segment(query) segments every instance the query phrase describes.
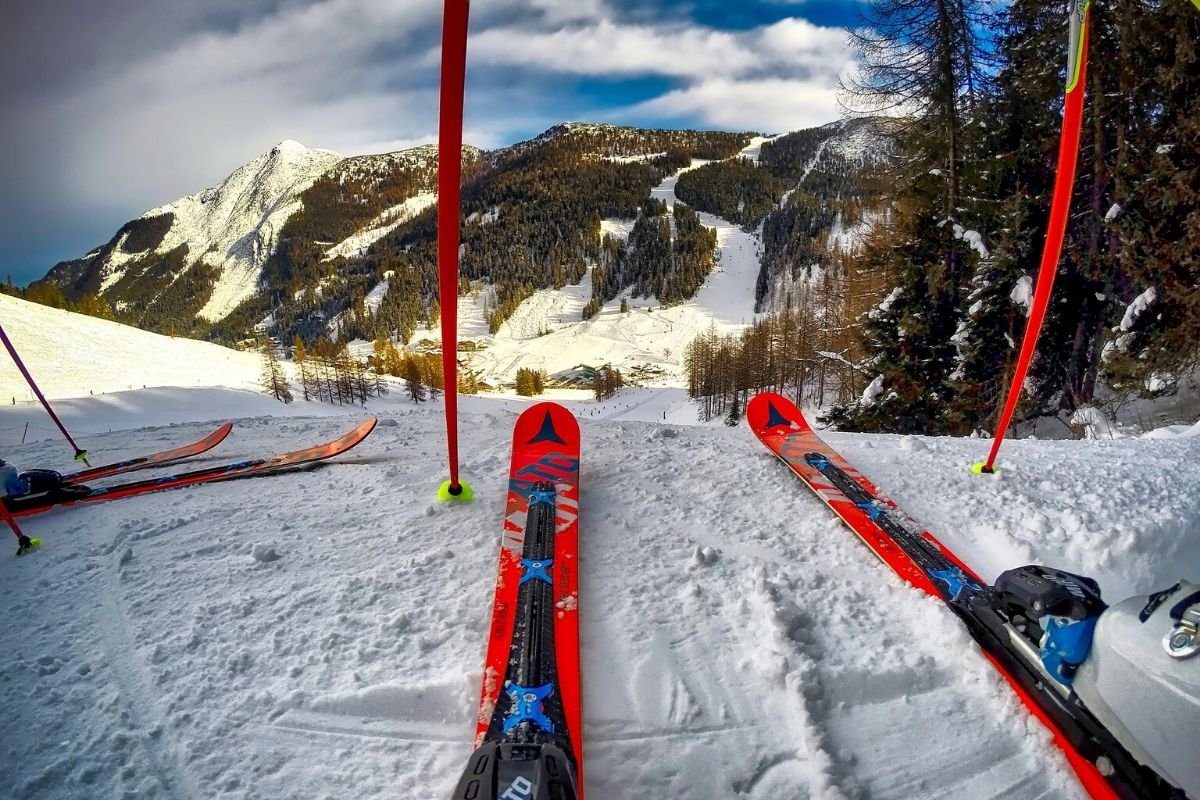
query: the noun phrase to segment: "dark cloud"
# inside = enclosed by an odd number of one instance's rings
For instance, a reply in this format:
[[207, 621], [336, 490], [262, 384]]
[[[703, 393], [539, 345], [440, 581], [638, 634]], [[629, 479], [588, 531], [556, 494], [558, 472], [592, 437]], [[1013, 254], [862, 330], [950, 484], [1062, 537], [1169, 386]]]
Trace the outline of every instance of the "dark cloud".
[[[432, 140], [436, 133], [438, 53], [442, 0], [106, 0], [99, 2], [47, 0], [10, 6], [0, 36], [0, 149], [0, 280], [9, 271], [21, 282], [41, 275], [56, 260], [77, 257], [145, 210], [209, 186], [286, 137], [347, 154], [395, 149]], [[484, 147], [498, 147], [566, 119], [600, 119], [638, 124], [684, 124], [767, 129], [819, 113], [832, 73], [828, 34], [780, 23], [799, 9], [851, 5], [828, 0], [789, 5], [766, 2], [633, 3], [628, 0], [493, 0], [473, 6], [466, 140]], [[814, 111], [772, 117], [769, 95], [794, 89]], [[739, 124], [738, 99], [747, 97], [745, 124]]]
[[148, 3], [143, 0], [104, 0], [100, 2], [80, 2], [76, 0], [43, 0], [35, 3], [8, 4], [4, 17], [5, 24], [0, 34], [0, 93], [4, 96], [23, 94], [35, 97], [47, 91], [60, 90], [87, 80], [102, 79], [135, 58], [166, 50], [200, 30], [231, 31], [269, 15], [290, 4], [282, 0], [200, 0]]

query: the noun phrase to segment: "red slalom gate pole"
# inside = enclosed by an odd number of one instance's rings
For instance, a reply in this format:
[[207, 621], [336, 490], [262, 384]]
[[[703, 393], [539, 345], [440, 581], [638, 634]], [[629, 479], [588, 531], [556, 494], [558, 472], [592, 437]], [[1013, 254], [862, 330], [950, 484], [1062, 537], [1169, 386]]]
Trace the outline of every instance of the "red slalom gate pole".
[[1063, 123], [1048, 229], [1038, 273], [1034, 299], [1014, 374], [1010, 383], [1004, 408], [986, 462], [974, 465], [974, 472], [994, 473], [994, 463], [1019, 399], [1044, 321], [1064, 241], [1077, 162], [1081, 128], [1087, 62], [1088, 18], [1091, 0], [1072, 0], [1069, 12], [1069, 54]]
[[87, 451], [79, 447], [67, 430], [39, 388], [20, 357], [15, 347], [0, 325], [0, 341], [2, 341], [19, 370], [36, 396], [64, 436], [75, 451], [75, 459], [81, 461], [90, 466], [87, 461]]
[[441, 320], [443, 376], [448, 447], [449, 478], [438, 490], [441, 499], [471, 499], [471, 490], [459, 480], [457, 425], [457, 298], [459, 270], [459, 233], [462, 138], [469, 0], [445, 0], [443, 26], [439, 113], [438, 208], [437, 216], [438, 238], [439, 296]]
[[2, 498], [0, 498], [0, 517], [10, 528], [18, 541], [18, 548], [17, 555], [22, 555], [35, 548], [40, 544], [40, 540], [36, 539], [30, 539], [19, 526], [15, 519], [3, 502]]

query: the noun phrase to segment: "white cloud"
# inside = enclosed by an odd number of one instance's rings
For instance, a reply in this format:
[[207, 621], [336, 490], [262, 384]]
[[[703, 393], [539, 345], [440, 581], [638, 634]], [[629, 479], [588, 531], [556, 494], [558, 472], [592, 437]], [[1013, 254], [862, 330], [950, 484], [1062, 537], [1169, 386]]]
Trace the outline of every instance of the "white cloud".
[[705, 79], [687, 88], [673, 91], [635, 106], [630, 110], [669, 117], [697, 116], [716, 127], [777, 133], [813, 127], [835, 120], [839, 116], [836, 88], [806, 81], [773, 78], [735, 80], [723, 78]]
[[605, 19], [593, 24], [537, 33], [513, 27], [483, 31], [471, 39], [468, 56], [472, 63], [506, 66], [538, 67], [564, 73], [591, 75], [634, 75], [653, 74], [687, 78], [714, 69], [717, 63], [736, 71], [752, 69], [760, 60], [742, 46], [735, 35], [727, 32], [696, 28], [670, 28], [622, 25]]
[[291, 7], [231, 33], [197, 33], [167, 52], [129, 61], [127, 67], [99, 83], [78, 85], [72, 94], [40, 109], [40, 116], [27, 124], [64, 133], [59, 156], [72, 166], [47, 176], [79, 200], [100, 207], [147, 208], [210, 185], [280, 140], [291, 137], [311, 146], [347, 153], [368, 152], [373, 144], [390, 140], [418, 139], [437, 125], [436, 73], [403, 88], [404, 70], [412, 71], [412, 52], [404, 58], [373, 58], [376, 49], [400, 46], [410, 37], [424, 31], [423, 50], [431, 45], [430, 31], [440, 31], [441, 2], [431, 0], [328, 0], [315, 5]]
[[536, 33], [508, 26], [481, 32], [471, 40], [469, 55], [472, 65], [517, 66], [573, 75], [662, 76], [678, 80], [686, 85], [628, 110], [675, 116], [694, 116], [723, 127], [787, 130], [828, 122], [839, 117], [836, 96], [839, 76], [853, 66], [843, 30], [821, 27], [800, 19], [789, 19], [748, 31], [722, 31], [697, 26], [627, 25], [602, 19], [592, 23]]

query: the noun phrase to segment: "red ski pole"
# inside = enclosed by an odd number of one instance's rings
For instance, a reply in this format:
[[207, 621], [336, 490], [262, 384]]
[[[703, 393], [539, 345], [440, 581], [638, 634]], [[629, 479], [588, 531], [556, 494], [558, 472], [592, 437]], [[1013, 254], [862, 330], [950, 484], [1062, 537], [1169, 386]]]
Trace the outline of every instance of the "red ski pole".
[[995, 461], [1018, 402], [1045, 317], [1063, 245], [1075, 175], [1081, 130], [1087, 62], [1088, 16], [1091, 0], [1072, 0], [1069, 12], [1069, 51], [1064, 110], [1059, 155], [1048, 228], [1036, 281], [1035, 293], [1015, 372], [1008, 388], [1007, 398], [998, 424], [987, 460], [974, 466], [973, 471], [979, 473], [993, 473]]

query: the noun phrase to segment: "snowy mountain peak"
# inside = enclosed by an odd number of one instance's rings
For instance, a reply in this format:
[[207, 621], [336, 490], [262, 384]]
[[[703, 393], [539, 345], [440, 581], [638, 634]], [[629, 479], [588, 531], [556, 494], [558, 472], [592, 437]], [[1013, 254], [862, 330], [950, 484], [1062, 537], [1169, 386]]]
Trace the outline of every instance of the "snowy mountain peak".
[[292, 139], [284, 139], [271, 150], [271, 156], [280, 155], [302, 155], [309, 150], [304, 144]]
[[[156, 250], [166, 254], [186, 244], [190, 256], [221, 270], [208, 302], [198, 311], [200, 317], [218, 321], [255, 292], [262, 265], [274, 250], [279, 229], [300, 206], [299, 195], [329, 169], [344, 159], [340, 154], [327, 150], [311, 149], [293, 140], [285, 140], [267, 152], [235, 171], [220, 184], [148, 212], [142, 218], [171, 214], [175, 220]], [[120, 260], [106, 264], [102, 288], [114, 286], [125, 274]]]

